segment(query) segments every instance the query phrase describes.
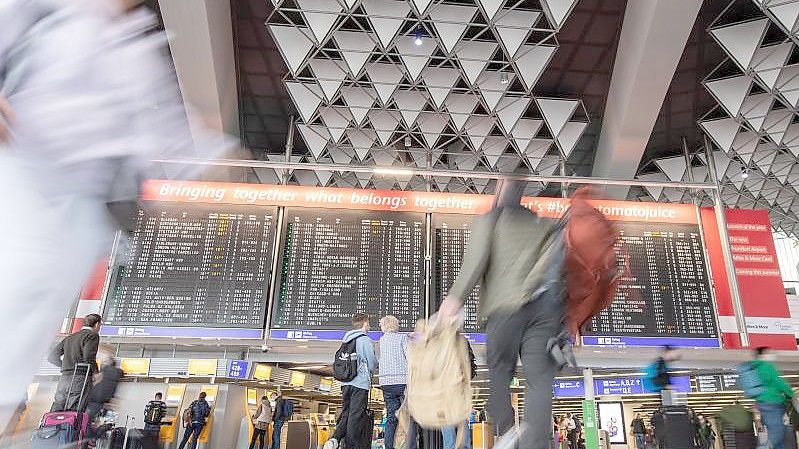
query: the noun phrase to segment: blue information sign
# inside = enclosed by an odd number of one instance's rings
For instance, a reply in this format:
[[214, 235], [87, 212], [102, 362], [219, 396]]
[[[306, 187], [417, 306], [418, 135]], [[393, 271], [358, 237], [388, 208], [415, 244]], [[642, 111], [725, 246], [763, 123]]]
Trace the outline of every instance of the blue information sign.
[[583, 380], [572, 379], [558, 380], [556, 379], [553, 386], [553, 393], [555, 397], [585, 397], [585, 386]]
[[228, 369], [228, 373], [227, 377], [235, 379], [246, 379], [249, 365], [249, 362], [245, 360], [231, 360]]
[[[637, 376], [630, 377], [610, 378], [595, 379], [595, 394], [599, 396], [610, 395], [649, 394], [654, 392], [650, 391], [643, 386], [642, 378]], [[671, 387], [674, 391], [687, 393], [691, 391], [690, 376], [671, 376]]]

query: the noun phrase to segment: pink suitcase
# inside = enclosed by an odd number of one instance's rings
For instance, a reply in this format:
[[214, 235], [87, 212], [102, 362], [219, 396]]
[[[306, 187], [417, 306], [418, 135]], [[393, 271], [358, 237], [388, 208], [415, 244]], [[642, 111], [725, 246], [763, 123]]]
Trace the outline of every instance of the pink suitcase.
[[[31, 441], [30, 449], [44, 449], [68, 447], [73, 447], [77, 449], [82, 449], [86, 447], [88, 430], [90, 423], [89, 414], [82, 410], [80, 411], [68, 411], [50, 412], [43, 415], [39, 428], [33, 434]], [[91, 368], [86, 364], [86, 375], [78, 403], [83, 405], [83, 397], [91, 375]]]

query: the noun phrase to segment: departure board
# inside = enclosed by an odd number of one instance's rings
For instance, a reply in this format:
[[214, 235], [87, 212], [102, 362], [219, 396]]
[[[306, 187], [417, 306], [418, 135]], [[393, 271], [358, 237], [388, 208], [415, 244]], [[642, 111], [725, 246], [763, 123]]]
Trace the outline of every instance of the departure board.
[[[460, 270], [465, 251], [470, 235], [470, 225], [475, 216], [468, 216], [449, 214], [433, 215], [434, 274], [433, 279], [433, 296], [436, 310], [448, 292]], [[479, 284], [464, 301], [464, 330], [467, 334], [480, 332], [479, 324], [477, 318], [477, 310], [479, 299]]]
[[425, 297], [424, 255], [425, 251], [425, 217], [422, 213], [286, 208], [284, 216], [285, 238], [281, 252], [281, 274], [278, 300], [274, 302], [271, 324], [273, 337], [295, 338], [301, 336], [312, 338], [339, 338], [341, 333], [351, 328], [351, 317], [355, 312], [367, 313], [373, 317], [372, 326], [377, 329], [377, 320], [386, 315], [397, 316], [402, 331], [410, 331], [419, 317], [423, 316]]
[[261, 338], [264, 323], [273, 254], [275, 207], [165, 203], [154, 203], [138, 212], [136, 227], [120, 260], [104, 312], [105, 334], [161, 336], [240, 337]]
[[[619, 252], [629, 265], [629, 277], [625, 279], [612, 305], [596, 317], [583, 337], [584, 344], [609, 346], [626, 345], [655, 346], [667, 344], [675, 345], [717, 347], [719, 343], [714, 309], [702, 240], [698, 226], [691, 224], [618, 221], [614, 223], [620, 231]], [[433, 214], [434, 246], [433, 296], [435, 310], [451, 286], [460, 268], [469, 236], [470, 223], [476, 216]], [[476, 333], [481, 331], [477, 321], [478, 286], [465, 301], [465, 332]], [[485, 336], [476, 335], [473, 341], [481, 342]]]
[[653, 345], [670, 344], [675, 342], [698, 346], [718, 346], [718, 333], [701, 235], [697, 225], [620, 222], [620, 256], [627, 261], [629, 272], [610, 307], [596, 316], [585, 335], [595, 337], [588, 342], [603, 345], [624, 344], [632, 339], [643, 337], [650, 338]]

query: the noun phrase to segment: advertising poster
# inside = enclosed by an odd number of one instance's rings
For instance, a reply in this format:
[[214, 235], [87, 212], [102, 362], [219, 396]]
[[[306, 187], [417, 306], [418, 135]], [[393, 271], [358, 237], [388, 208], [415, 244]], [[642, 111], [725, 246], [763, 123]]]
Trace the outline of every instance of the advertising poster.
[[626, 426], [624, 420], [623, 407], [621, 402], [597, 402], [598, 411], [599, 428], [608, 432], [609, 436], [609, 440], [611, 444], [626, 444]]

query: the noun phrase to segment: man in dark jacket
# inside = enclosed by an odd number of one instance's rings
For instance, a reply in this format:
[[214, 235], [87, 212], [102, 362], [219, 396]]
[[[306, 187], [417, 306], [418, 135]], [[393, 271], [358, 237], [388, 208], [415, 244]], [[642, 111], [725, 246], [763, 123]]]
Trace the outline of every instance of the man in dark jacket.
[[155, 395], [154, 400], [149, 401], [145, 407], [144, 414], [144, 421], [145, 425], [144, 429], [146, 437], [151, 440], [153, 444], [157, 447], [160, 434], [160, 429], [163, 424], [163, 419], [166, 415], [167, 405], [163, 400], [163, 396], [161, 392], [157, 392]]
[[271, 399], [274, 403], [273, 410], [273, 424], [271, 449], [280, 449], [280, 438], [283, 425], [286, 421], [291, 419], [291, 415], [287, 413], [291, 407], [286, 405], [287, 399], [283, 398], [280, 390], [271, 393]]
[[117, 366], [117, 362], [107, 349], [106, 351], [102, 351], [101, 359], [102, 365], [97, 381], [88, 396], [88, 402], [87, 411], [92, 419], [99, 416], [105, 404], [111, 401], [115, 395], [118, 384], [123, 376], [123, 371]]
[[[51, 411], [83, 410], [86, 404], [88, 395], [92, 387], [92, 379], [88, 377], [99, 372], [96, 359], [100, 340], [99, 335], [101, 324], [101, 317], [95, 313], [84, 317], [83, 326], [80, 330], [65, 338], [51, 351], [48, 361], [62, 370]], [[89, 373], [85, 372], [88, 364]]]
[[191, 437], [191, 442], [190, 449], [196, 449], [199, 438], [210, 414], [211, 410], [210, 406], [206, 400], [206, 392], [201, 392], [197, 400], [193, 401], [189, 407], [189, 411], [190, 419], [185, 429], [183, 438], [178, 449], [183, 449]]

